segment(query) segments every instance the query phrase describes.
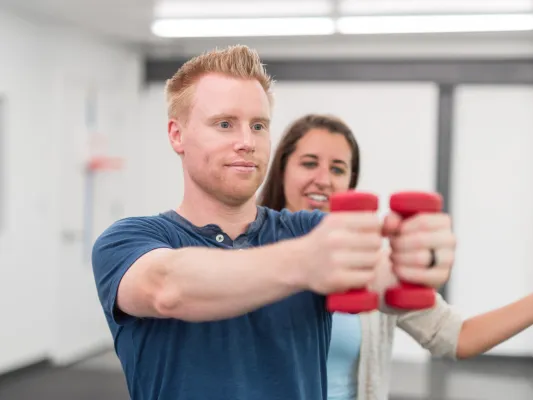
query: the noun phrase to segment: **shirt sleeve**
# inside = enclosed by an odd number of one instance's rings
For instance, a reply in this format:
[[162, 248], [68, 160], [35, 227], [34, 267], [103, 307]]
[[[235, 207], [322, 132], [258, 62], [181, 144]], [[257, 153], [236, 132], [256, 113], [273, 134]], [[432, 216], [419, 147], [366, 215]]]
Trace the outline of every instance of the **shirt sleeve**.
[[399, 314], [397, 323], [400, 328], [406, 332], [424, 348], [430, 351], [433, 356], [456, 359], [456, 354], [459, 337], [463, 322], [463, 318], [454, 308], [444, 301], [440, 294], [436, 292], [436, 304], [433, 308], [426, 310], [403, 313]]
[[92, 250], [92, 265], [98, 296], [108, 322], [113, 322], [118, 325], [123, 325], [136, 319], [124, 313], [116, 307], [117, 292], [121, 280], [130, 267], [143, 255], [158, 248], [173, 248], [164, 227], [149, 217], [136, 217], [119, 220], [103, 232], [96, 240]]
[[306, 213], [303, 217], [304, 233], [307, 233], [314, 229], [322, 220], [326, 214], [325, 213], [318, 210], [314, 210], [314, 211]]
[[316, 227], [321, 221], [325, 215], [325, 213], [318, 210], [309, 211], [307, 210], [302, 210], [294, 212], [291, 212], [285, 209], [281, 213], [282, 219], [295, 236], [299, 236], [304, 235], [308, 233]]

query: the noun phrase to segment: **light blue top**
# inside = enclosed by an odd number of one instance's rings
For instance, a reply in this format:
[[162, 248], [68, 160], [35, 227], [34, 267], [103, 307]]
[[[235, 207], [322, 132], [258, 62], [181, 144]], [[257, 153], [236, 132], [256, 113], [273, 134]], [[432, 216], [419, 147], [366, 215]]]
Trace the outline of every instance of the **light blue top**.
[[361, 339], [361, 325], [359, 315], [345, 314], [335, 312], [332, 317], [332, 330], [330, 347], [327, 364], [328, 388], [328, 400], [352, 400], [357, 399], [357, 382], [354, 371], [359, 358]]

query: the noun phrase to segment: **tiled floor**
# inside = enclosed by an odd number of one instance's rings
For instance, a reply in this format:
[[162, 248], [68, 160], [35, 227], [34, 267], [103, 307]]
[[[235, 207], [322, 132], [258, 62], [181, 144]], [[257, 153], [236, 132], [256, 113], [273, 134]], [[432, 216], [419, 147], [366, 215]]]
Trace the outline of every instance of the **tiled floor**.
[[[533, 400], [533, 360], [511, 360], [485, 357], [479, 359], [454, 363], [450, 362], [436, 361], [426, 364], [417, 364], [395, 363], [393, 369], [390, 400]], [[59, 368], [43, 367], [0, 378], [0, 400], [38, 400], [43, 399], [66, 400], [128, 400], [128, 395], [120, 366], [114, 353], [107, 353], [68, 368]]]

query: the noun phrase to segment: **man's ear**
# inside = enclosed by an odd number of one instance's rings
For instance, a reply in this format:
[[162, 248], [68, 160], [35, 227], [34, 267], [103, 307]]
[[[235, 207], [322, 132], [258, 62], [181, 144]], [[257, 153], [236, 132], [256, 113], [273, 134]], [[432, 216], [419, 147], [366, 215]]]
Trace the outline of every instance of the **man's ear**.
[[181, 122], [176, 119], [170, 119], [168, 122], [168, 136], [172, 147], [177, 154], [182, 155], [183, 153], [183, 132]]

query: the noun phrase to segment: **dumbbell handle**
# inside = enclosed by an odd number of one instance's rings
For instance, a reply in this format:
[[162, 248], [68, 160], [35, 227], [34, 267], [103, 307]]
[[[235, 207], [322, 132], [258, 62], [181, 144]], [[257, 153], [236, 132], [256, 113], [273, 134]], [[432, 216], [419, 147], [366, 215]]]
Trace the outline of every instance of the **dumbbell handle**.
[[[385, 295], [385, 302], [390, 306], [396, 308], [410, 310], [418, 310], [430, 308], [435, 304], [435, 293], [433, 289], [421, 285], [400, 281], [398, 286], [386, 290]], [[442, 198], [438, 193], [422, 192], [400, 192], [392, 195], [390, 199], [390, 209], [398, 214], [404, 219], [409, 218], [419, 213], [430, 213], [442, 211]]]
[[[328, 295], [326, 299], [326, 306], [328, 311], [355, 314], [374, 310], [378, 308], [379, 298], [377, 293], [369, 291], [366, 288], [349, 290], [343, 293], [337, 293]], [[377, 211], [379, 202], [378, 197], [370, 193], [351, 191], [335, 194], [330, 197], [330, 212], [349, 211], [357, 212], [366, 211]]]

